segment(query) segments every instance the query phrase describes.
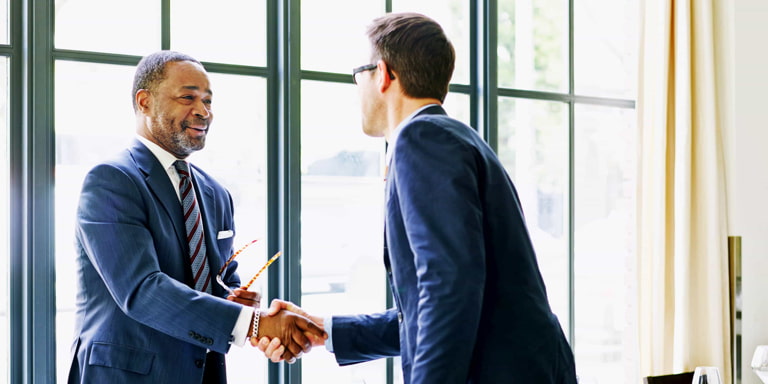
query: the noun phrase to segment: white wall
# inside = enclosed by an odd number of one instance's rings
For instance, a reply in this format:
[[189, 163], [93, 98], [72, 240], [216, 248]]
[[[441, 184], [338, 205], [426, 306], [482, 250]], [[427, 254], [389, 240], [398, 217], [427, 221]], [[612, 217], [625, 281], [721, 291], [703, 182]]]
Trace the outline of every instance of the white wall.
[[[734, 21], [733, 82], [733, 128], [728, 134], [726, 153], [730, 235], [742, 236], [743, 310], [742, 384], [760, 384], [759, 380], [749, 367], [755, 345], [768, 344], [768, 0], [735, 0], [732, 9], [726, 11], [731, 12]], [[719, 0], [729, 3], [733, 0]]]

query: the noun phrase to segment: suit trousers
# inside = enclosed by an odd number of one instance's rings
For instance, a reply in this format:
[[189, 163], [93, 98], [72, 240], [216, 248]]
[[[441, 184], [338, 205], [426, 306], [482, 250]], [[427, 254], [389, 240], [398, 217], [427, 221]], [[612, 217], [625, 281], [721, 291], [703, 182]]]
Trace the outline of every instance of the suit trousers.
[[222, 384], [227, 383], [225, 359], [224, 355], [214, 352], [207, 352], [205, 366], [203, 376], [203, 384]]

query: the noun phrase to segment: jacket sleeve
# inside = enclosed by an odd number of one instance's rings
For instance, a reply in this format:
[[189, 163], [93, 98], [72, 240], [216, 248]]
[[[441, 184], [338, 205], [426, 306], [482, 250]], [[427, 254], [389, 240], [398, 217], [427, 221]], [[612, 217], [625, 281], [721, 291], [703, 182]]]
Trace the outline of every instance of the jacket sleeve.
[[[155, 241], [166, 242], [179, 242], [174, 234], [153, 233], [148, 223], [151, 215], [162, 215], [166, 213], [152, 210], [146, 200], [154, 198], [139, 178], [114, 165], [99, 165], [85, 177], [77, 217], [77, 237], [91, 263], [104, 283], [117, 306], [128, 316], [140, 323], [181, 340], [221, 353], [226, 353], [230, 346], [231, 333], [240, 311], [240, 304], [223, 300], [195, 290], [161, 271]], [[164, 241], [157, 236], [167, 236]]]
[[399, 345], [399, 327], [396, 308], [382, 313], [366, 315], [344, 316], [334, 316], [332, 332], [334, 353], [338, 364], [343, 366], [372, 360], [380, 358], [398, 356], [400, 352]]

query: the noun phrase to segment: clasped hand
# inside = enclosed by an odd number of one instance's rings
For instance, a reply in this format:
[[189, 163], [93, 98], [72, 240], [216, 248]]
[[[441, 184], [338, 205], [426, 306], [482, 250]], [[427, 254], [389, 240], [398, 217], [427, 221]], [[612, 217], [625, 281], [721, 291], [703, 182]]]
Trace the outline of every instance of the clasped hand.
[[[305, 353], [310, 351], [313, 346], [323, 345], [327, 335], [323, 329], [322, 318], [310, 316], [300, 308], [292, 303], [275, 299], [267, 312], [261, 312], [257, 337], [250, 339], [251, 344], [259, 348], [273, 362], [284, 360], [289, 363], [293, 363]], [[226, 299], [259, 309], [260, 297], [259, 292], [253, 292], [241, 289], [237, 289]]]

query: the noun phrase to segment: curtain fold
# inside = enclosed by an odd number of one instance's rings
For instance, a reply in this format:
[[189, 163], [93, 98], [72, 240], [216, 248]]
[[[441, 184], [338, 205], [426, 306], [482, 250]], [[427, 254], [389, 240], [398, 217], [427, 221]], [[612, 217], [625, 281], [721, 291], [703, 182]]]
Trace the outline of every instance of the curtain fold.
[[727, 222], [722, 112], [724, 101], [718, 82], [724, 69], [718, 63], [720, 32], [714, 27], [722, 22], [713, 10], [717, 0], [643, 0], [642, 9], [638, 108], [639, 130], [638, 235], [638, 296], [640, 376], [668, 374], [692, 370], [697, 366], [718, 366], [726, 384], [731, 382], [729, 294], [728, 286]]

